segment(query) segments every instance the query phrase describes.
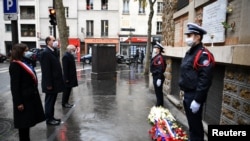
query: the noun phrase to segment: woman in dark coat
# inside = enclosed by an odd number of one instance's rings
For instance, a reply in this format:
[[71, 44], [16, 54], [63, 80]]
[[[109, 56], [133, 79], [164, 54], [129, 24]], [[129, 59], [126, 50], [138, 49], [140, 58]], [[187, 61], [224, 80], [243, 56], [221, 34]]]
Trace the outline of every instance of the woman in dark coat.
[[19, 131], [19, 140], [22, 141], [30, 141], [30, 137], [29, 133], [30, 127], [32, 127], [41, 122], [45, 120], [45, 116], [42, 104], [37, 85], [37, 77], [33, 66], [30, 65], [30, 63], [26, 63], [25, 58], [29, 53], [28, 48], [26, 44], [15, 44], [12, 50], [11, 57], [11, 62], [9, 68], [10, 79], [13, 104], [14, 120], [14, 127], [18, 129]]
[[76, 71], [75, 56], [74, 58], [75, 50], [75, 46], [73, 45], [68, 45], [67, 48], [67, 50], [64, 55], [62, 59], [63, 69], [63, 76], [65, 84], [65, 88], [66, 87], [63, 93], [62, 102], [62, 106], [65, 108], [70, 108], [74, 105], [68, 103], [70, 94], [72, 90], [72, 88], [78, 86], [77, 76]]

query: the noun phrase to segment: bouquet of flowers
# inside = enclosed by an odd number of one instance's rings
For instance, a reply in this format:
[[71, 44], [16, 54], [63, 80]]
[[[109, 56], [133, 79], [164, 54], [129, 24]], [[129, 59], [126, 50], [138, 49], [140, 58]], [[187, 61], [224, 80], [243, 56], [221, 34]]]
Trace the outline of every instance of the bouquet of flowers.
[[153, 126], [152, 127], [149, 131], [149, 135], [150, 134], [152, 139], [156, 141], [186, 141], [188, 140], [187, 135], [183, 129], [177, 124], [176, 120], [173, 116], [169, 111], [169, 110], [162, 107], [158, 107], [154, 106], [155, 107], [152, 107], [148, 116], [149, 123]]

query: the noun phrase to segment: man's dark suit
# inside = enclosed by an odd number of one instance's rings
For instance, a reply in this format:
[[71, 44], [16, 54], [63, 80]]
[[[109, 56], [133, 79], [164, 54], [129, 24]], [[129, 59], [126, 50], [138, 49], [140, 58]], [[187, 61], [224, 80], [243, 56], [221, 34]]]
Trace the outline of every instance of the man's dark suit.
[[[58, 93], [63, 91], [64, 89], [64, 85], [62, 73], [62, 68], [59, 60], [58, 53], [55, 51], [57, 50], [53, 51], [48, 47], [45, 47], [44, 51], [41, 54], [41, 59], [40, 61], [42, 73], [42, 92], [46, 93], [45, 100], [45, 112], [46, 120], [47, 122], [55, 119], [54, 116], [54, 107]], [[52, 87], [51, 91], [50, 89], [49, 91], [48, 87]]]

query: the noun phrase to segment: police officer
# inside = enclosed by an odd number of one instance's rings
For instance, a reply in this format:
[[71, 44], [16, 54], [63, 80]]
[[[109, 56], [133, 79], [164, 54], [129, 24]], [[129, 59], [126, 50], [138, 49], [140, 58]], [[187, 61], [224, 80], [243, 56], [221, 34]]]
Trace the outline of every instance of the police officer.
[[156, 99], [157, 101], [155, 106], [164, 106], [163, 88], [163, 83], [165, 79], [164, 73], [165, 71], [166, 66], [166, 62], [165, 62], [163, 57], [161, 53], [164, 53], [163, 49], [164, 49], [162, 45], [158, 43], [155, 43], [157, 44], [153, 46], [153, 53], [156, 55], [151, 59], [150, 70], [151, 71], [153, 78], [153, 84], [156, 96]]
[[180, 74], [179, 83], [180, 89], [184, 91], [184, 99], [183, 103], [189, 127], [189, 135], [190, 141], [204, 141], [204, 131], [202, 121], [202, 115], [203, 105], [206, 100], [209, 89], [212, 83], [214, 60], [213, 54], [206, 49], [203, 45], [201, 41], [202, 41], [203, 35], [207, 33], [203, 28], [198, 25], [194, 23], [187, 23], [188, 31], [184, 34], [187, 36], [186, 41], [187, 45], [191, 47], [186, 53], [182, 61], [180, 68]]

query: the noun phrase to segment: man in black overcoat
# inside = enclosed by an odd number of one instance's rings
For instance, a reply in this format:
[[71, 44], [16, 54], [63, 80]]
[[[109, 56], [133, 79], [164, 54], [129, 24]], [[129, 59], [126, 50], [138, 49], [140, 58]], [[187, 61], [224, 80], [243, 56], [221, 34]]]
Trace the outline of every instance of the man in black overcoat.
[[75, 50], [76, 50], [74, 45], [68, 45], [67, 48], [67, 50], [62, 58], [63, 74], [64, 82], [66, 87], [63, 93], [62, 100], [62, 107], [66, 108], [70, 108], [74, 106], [75, 105], [69, 104], [69, 97], [73, 87], [79, 86], [78, 85], [77, 76], [75, 60], [74, 54], [75, 56]]
[[59, 54], [54, 44], [56, 43], [55, 38], [52, 36], [48, 36], [45, 41], [47, 46], [46, 46], [41, 54], [41, 60], [40, 60], [42, 75], [42, 92], [46, 93], [45, 100], [45, 109], [46, 123], [49, 125], [59, 125], [61, 121], [60, 119], [56, 119], [54, 116], [54, 108], [58, 93], [63, 92], [64, 88], [65, 88], [63, 80], [62, 69], [59, 59]]

